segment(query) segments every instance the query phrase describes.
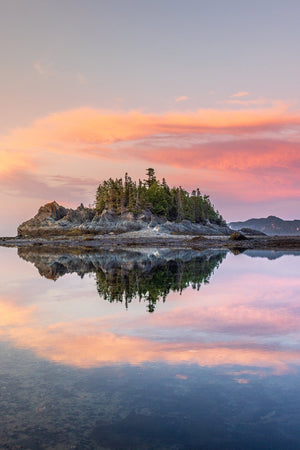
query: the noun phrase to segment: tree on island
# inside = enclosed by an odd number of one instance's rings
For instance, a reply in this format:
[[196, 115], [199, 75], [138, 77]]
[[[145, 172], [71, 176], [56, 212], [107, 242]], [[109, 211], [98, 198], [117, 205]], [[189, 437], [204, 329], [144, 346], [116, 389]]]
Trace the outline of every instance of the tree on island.
[[110, 178], [99, 185], [97, 191], [96, 196], [95, 209], [100, 213], [105, 210], [111, 210], [117, 213], [121, 213], [129, 211], [135, 214], [139, 214], [144, 210], [149, 210], [155, 215], [164, 217], [170, 221], [180, 221], [186, 219], [194, 223], [204, 223], [208, 220], [212, 223], [220, 225], [226, 224], [224, 219], [211, 203], [210, 199], [208, 195], [202, 195], [198, 187], [190, 194], [181, 187], [182, 186], [170, 188], [163, 177], [162, 183], [156, 179], [155, 170], [149, 167], [146, 172], [146, 179], [137, 183], [136, 184], [126, 172], [124, 180], [122, 178], [114, 180]]

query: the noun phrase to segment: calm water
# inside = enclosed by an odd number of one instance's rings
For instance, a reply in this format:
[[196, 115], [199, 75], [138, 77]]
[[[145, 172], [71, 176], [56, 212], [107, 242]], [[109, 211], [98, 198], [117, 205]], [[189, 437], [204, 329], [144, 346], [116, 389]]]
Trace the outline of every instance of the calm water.
[[0, 448], [12, 449], [300, 449], [300, 255], [271, 252], [250, 252], [238, 255], [215, 251], [200, 252], [157, 250], [75, 254], [21, 250], [0, 248], [1, 277], [0, 296], [0, 409], [1, 413]]

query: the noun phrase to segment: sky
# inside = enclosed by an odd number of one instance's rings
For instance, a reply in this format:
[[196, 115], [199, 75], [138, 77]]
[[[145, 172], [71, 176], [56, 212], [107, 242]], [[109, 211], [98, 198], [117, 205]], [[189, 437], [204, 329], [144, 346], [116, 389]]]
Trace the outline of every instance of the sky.
[[211, 201], [227, 221], [274, 215], [287, 219], [299, 218], [300, 182], [300, 61], [298, 57], [300, 2], [296, 0], [209, 0], [1, 0], [0, 30], [1, 69], [0, 74], [0, 204], [1, 210], [0, 235], [15, 235], [18, 224], [33, 216], [41, 205], [54, 200], [68, 207], [93, 204], [97, 185], [108, 177], [119, 178], [127, 171], [134, 179], [143, 178], [147, 167], [154, 167], [158, 178], [165, 178], [170, 186], [179, 185], [189, 191], [199, 186], [201, 193], [210, 195]]

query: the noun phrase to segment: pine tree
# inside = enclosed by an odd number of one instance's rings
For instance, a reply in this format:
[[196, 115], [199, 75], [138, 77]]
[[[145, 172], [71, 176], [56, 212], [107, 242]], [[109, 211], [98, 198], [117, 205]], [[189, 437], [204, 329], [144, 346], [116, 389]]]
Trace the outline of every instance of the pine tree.
[[146, 176], [147, 176], [146, 180], [144, 180], [149, 189], [156, 180], [155, 171], [153, 168], [148, 168], [146, 172]]
[[199, 223], [209, 220], [213, 223], [221, 224], [225, 224], [224, 219], [212, 204], [208, 195], [202, 196], [199, 188], [192, 191], [191, 195], [181, 187], [173, 187], [171, 190], [163, 177], [162, 184], [156, 178], [154, 168], [148, 168], [146, 172], [147, 178], [143, 181], [139, 180], [138, 184], [132, 180], [128, 173], [125, 174], [124, 183], [122, 178], [114, 180], [111, 178], [99, 185], [96, 194], [95, 208], [100, 213], [105, 210], [110, 210], [116, 213], [121, 213], [125, 211], [130, 211], [137, 214], [147, 209], [151, 211], [154, 215], [162, 216], [171, 221], [180, 221], [184, 219], [188, 219], [195, 223]]

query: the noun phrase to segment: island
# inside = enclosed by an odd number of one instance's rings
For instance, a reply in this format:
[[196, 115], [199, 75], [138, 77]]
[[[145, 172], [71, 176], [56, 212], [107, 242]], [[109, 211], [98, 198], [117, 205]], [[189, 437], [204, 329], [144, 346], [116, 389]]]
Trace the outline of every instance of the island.
[[229, 227], [224, 219], [211, 202], [209, 195], [202, 194], [198, 187], [190, 193], [180, 187], [170, 187], [164, 178], [158, 181], [154, 168], [147, 168], [146, 179], [135, 181], [126, 173], [124, 178], [104, 180], [98, 187], [93, 206], [86, 207], [82, 204], [76, 209], [66, 208], [54, 201], [41, 207], [36, 215], [18, 227], [18, 235], [13, 238], [0, 238], [0, 246], [58, 246], [77, 247], [88, 249], [134, 246], [153, 246], [175, 248], [189, 248], [200, 249], [225, 247], [235, 252], [241, 252], [247, 249], [300, 249], [300, 236], [269, 236], [250, 228], [245, 228], [244, 232], [236, 231]]
[[54, 201], [40, 208], [36, 216], [20, 225], [18, 229], [18, 236], [25, 237], [69, 236], [118, 234], [135, 231], [148, 230], [154, 234], [158, 232], [162, 233], [222, 235], [231, 233], [224, 219], [211, 203], [208, 195], [201, 195], [199, 188], [192, 191], [191, 195], [181, 187], [170, 188], [164, 178], [161, 183], [156, 177], [154, 169], [148, 168], [146, 174], [146, 179], [137, 183], [126, 173], [124, 179], [109, 179], [100, 184], [97, 190], [93, 208], [85, 208], [82, 204], [75, 210], [65, 208]]

